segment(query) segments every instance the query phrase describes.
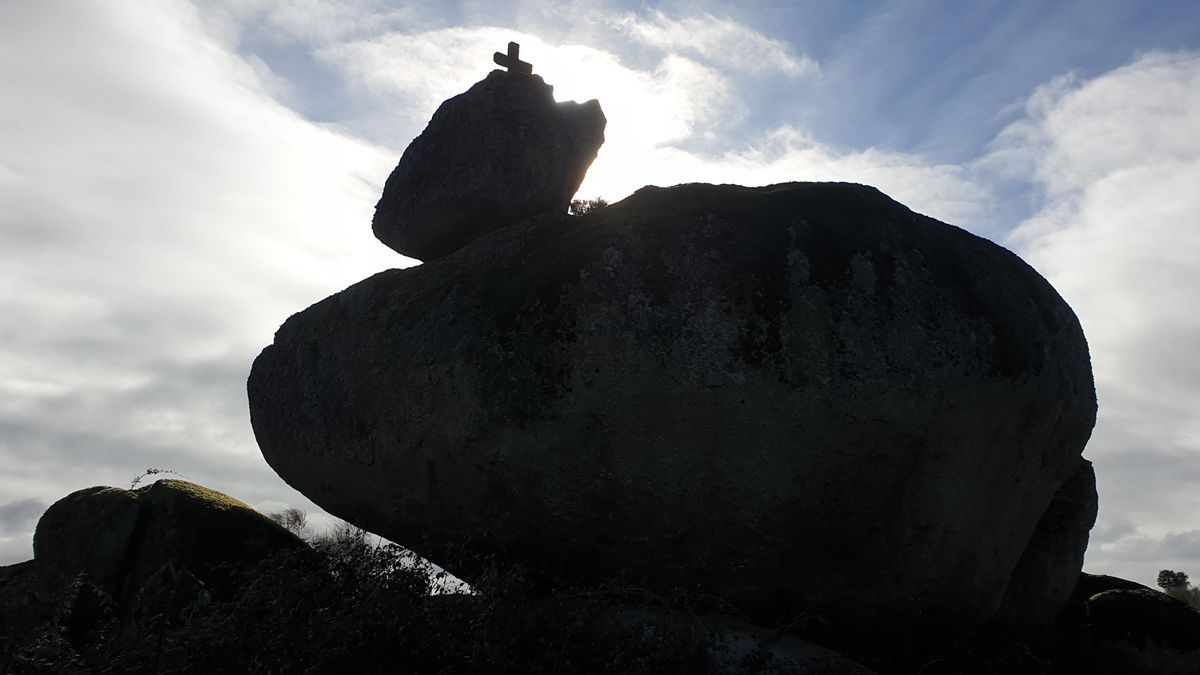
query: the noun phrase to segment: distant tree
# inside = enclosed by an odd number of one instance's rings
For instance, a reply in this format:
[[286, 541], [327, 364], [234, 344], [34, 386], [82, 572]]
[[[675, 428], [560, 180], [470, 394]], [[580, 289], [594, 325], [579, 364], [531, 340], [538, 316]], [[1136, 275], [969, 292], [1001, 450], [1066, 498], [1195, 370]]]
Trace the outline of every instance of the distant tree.
[[1200, 609], [1200, 587], [1192, 586], [1186, 573], [1169, 570], [1161, 570], [1158, 576], [1157, 583], [1164, 591], [1168, 595]]
[[1169, 594], [1173, 590], [1183, 590], [1187, 588], [1189, 583], [1189, 578], [1186, 573], [1169, 570], [1161, 570], [1158, 575], [1157, 584]]
[[568, 210], [568, 214], [574, 216], [580, 216], [585, 215], [593, 211], [598, 210], [607, 206], [608, 202], [602, 198], [598, 198], [594, 199], [573, 199], [570, 203]]

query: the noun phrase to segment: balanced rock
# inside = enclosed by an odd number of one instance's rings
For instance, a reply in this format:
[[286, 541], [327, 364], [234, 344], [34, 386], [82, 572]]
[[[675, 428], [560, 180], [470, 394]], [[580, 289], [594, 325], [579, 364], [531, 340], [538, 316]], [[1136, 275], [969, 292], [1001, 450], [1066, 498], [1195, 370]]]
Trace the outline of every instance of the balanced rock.
[[448, 256], [418, 267], [381, 272], [289, 318], [254, 363], [248, 384], [252, 426], [267, 462], [290, 484], [333, 514], [442, 562], [460, 544], [581, 583], [618, 578], [652, 591], [695, 587], [733, 602], [753, 618], [809, 615], [886, 632], [936, 624], [967, 628], [996, 614], [1006, 586], [1059, 488], [1073, 475], [1095, 420], [1096, 401], [1086, 341], [1074, 313], [1044, 279], [1009, 250], [912, 211], [874, 189], [858, 185], [795, 183], [758, 188], [704, 185], [650, 188], [584, 217], [545, 215], [499, 230]]
[[34, 568], [51, 589], [65, 588], [71, 580], [82, 573], [93, 583], [122, 602], [131, 601], [144, 584], [165, 566], [194, 570], [203, 579], [222, 565], [253, 562], [284, 548], [304, 546], [299, 538], [245, 504], [219, 492], [183, 480], [161, 480], [136, 490], [99, 486], [76, 491], [51, 505], [40, 519], [34, 534]]
[[426, 260], [444, 256], [488, 232], [543, 213], [564, 213], [604, 139], [605, 118], [597, 101], [554, 103], [553, 89], [539, 77], [496, 70], [462, 94], [443, 102], [424, 131], [411, 143], [387, 181], [372, 223], [377, 239], [405, 256]]

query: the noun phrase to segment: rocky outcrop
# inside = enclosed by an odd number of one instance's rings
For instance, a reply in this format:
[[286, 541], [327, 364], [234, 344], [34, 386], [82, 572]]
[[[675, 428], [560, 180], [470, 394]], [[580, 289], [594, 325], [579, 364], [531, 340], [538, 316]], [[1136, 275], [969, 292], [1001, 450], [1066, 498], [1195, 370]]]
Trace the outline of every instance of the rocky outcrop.
[[443, 256], [488, 232], [543, 213], [564, 213], [604, 139], [605, 118], [597, 101], [554, 103], [553, 89], [538, 76], [495, 71], [460, 95], [441, 104], [423, 133], [411, 143], [387, 181], [372, 224], [378, 240], [404, 255], [426, 261]]
[[1012, 253], [959, 229], [914, 213], [876, 190], [853, 184], [792, 184], [760, 188], [702, 185], [644, 189], [626, 200], [581, 218], [545, 215], [493, 232], [450, 255], [415, 268], [382, 272], [290, 318], [255, 362], [248, 383], [252, 424], [264, 456], [281, 477], [330, 512], [439, 561], [456, 545], [497, 553], [578, 582], [618, 577], [652, 590], [689, 586], [725, 598], [755, 617], [793, 616], [801, 609], [842, 624], [891, 632], [934, 624], [966, 629], [991, 615], [1059, 487], [1074, 473], [1095, 419], [1096, 405], [1087, 347], [1076, 317], [1048, 283]]
[[[1074, 591], [1059, 614], [1057, 625], [1069, 633], [1084, 631], [1088, 625], [1088, 603], [1091, 597], [1105, 591], [1114, 590], [1151, 590], [1147, 587], [1136, 582], [1108, 575], [1095, 575], [1084, 572], [1080, 574]], [[1006, 601], [1008, 624], [1019, 626], [1023, 624], [1034, 629], [1041, 628], [1040, 622], [1013, 620], [1013, 604]]]
[[212, 579], [222, 565], [256, 561], [284, 548], [305, 546], [300, 539], [245, 504], [229, 496], [183, 480], [162, 480], [136, 490], [99, 486], [76, 491], [50, 506], [38, 523], [34, 537], [34, 567], [50, 589], [63, 589], [80, 574], [122, 603], [130, 603], [148, 580], [166, 566], [193, 570], [202, 578]]
[[1095, 522], [1098, 508], [1095, 474], [1091, 462], [1080, 458], [1075, 471], [1058, 490], [1042, 517], [1009, 582], [1002, 608], [1005, 622], [1014, 626], [1042, 629], [1052, 626], [1078, 586], [1090, 531]]
[[1136, 644], [1144, 644], [1148, 641], [1183, 651], [1200, 649], [1200, 611], [1177, 599], [1160, 592], [1148, 589], [1124, 589], [1105, 591], [1092, 596], [1087, 604], [1090, 632], [1100, 638], [1110, 640], [1128, 640]]

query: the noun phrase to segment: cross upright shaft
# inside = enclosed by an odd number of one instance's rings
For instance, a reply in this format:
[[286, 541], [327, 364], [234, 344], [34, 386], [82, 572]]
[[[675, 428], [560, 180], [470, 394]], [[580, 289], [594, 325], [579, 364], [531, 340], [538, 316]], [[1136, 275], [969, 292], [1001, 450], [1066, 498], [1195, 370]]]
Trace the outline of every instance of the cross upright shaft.
[[519, 60], [519, 44], [515, 42], [509, 42], [507, 55], [498, 51], [494, 53], [494, 59], [495, 63], [508, 69], [508, 72], [528, 75], [532, 73], [532, 67], [530, 63]]

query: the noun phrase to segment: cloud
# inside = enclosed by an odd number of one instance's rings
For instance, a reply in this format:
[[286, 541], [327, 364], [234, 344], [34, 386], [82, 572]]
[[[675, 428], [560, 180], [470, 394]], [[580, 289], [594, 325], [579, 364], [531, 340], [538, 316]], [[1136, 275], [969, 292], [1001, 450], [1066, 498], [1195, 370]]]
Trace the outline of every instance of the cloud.
[[1169, 560], [1187, 560], [1191, 561], [1200, 560], [1200, 528], [1182, 532], [1169, 532], [1161, 541], [1158, 547], [1158, 552], [1162, 559]]
[[759, 135], [746, 146], [716, 154], [698, 153], [674, 147], [643, 146], [631, 149], [626, 161], [596, 166], [585, 181], [580, 193], [625, 194], [643, 184], [669, 185], [684, 182], [733, 183], [752, 186], [791, 181], [847, 181], [875, 186], [917, 211], [978, 231], [977, 223], [986, 219], [991, 197], [985, 187], [979, 185], [968, 170], [956, 165], [934, 165], [908, 154], [875, 149], [847, 152], [819, 142], [793, 127], [786, 126]]
[[37, 522], [48, 506], [41, 499], [32, 497], [15, 500], [0, 504], [0, 565], [32, 559], [32, 539], [31, 534]]
[[33, 556], [32, 539], [28, 533], [12, 537], [0, 537], [0, 566], [8, 565], [31, 560]]
[[258, 70], [233, 52], [190, 5], [180, 2], [89, 4], [49, 2], [4, 4], [0, 9], [0, 80], [6, 84], [0, 108], [0, 313], [0, 461], [5, 467], [0, 493], [52, 501], [75, 489], [97, 483], [124, 484], [145, 467], [170, 468], [247, 500], [298, 498], [263, 464], [251, 434], [245, 408], [244, 382], [251, 361], [287, 315], [382, 268], [412, 264], [376, 243], [370, 233], [371, 210], [395, 155], [304, 119], [272, 100]]
[[706, 14], [671, 18], [661, 12], [656, 11], [645, 15], [626, 13], [611, 21], [636, 42], [671, 53], [681, 53], [714, 66], [758, 76], [777, 74], [792, 78], [815, 77], [820, 73], [817, 63], [807, 57], [795, 55], [788, 44], [765, 36], [733, 20]]
[[406, 23], [421, 16], [419, 7], [409, 5], [396, 7], [380, 0], [209, 0], [205, 5], [204, 21], [226, 33], [242, 39], [277, 45], [295, 42], [322, 44], [353, 36], [379, 33], [394, 25]]
[[35, 498], [26, 498], [0, 504], [0, 535], [23, 534], [29, 531], [46, 509], [46, 505], [42, 500]]
[[1103, 535], [1108, 528], [1100, 523], [1092, 534], [1084, 571], [1095, 574], [1107, 574], [1133, 580], [1152, 588], [1156, 587], [1158, 571], [1165, 569], [1184, 571], [1195, 577], [1199, 568], [1195, 565], [1200, 558], [1200, 529], [1152, 534], [1136, 527], [1126, 530], [1114, 539], [1106, 540]]
[[1095, 547], [1115, 544], [1137, 534], [1137, 525], [1131, 520], [1118, 515], [1109, 518], [1102, 522], [1096, 524], [1090, 534], [1090, 546]]
[[[1200, 190], [1200, 53], [1151, 53], [1088, 82], [1069, 75], [1041, 87], [1028, 101], [1025, 118], [1004, 130], [984, 164], [1001, 173], [1031, 176], [1043, 199], [1039, 211], [1014, 231], [1009, 243], [1050, 280], [1079, 315], [1090, 345], [1100, 404], [1099, 422], [1087, 451], [1096, 464], [1101, 500], [1100, 532], [1111, 529], [1110, 521], [1134, 521], [1145, 537], [1163, 544], [1151, 549], [1200, 570], [1200, 550], [1167, 532], [1189, 532], [1200, 526], [1200, 493], [1195, 490], [1200, 474], [1200, 368], [1195, 350], [1200, 341], [1200, 315], [1195, 311], [1200, 294]], [[1089, 566], [1125, 565], [1129, 552], [1101, 546], [1089, 552]]]

